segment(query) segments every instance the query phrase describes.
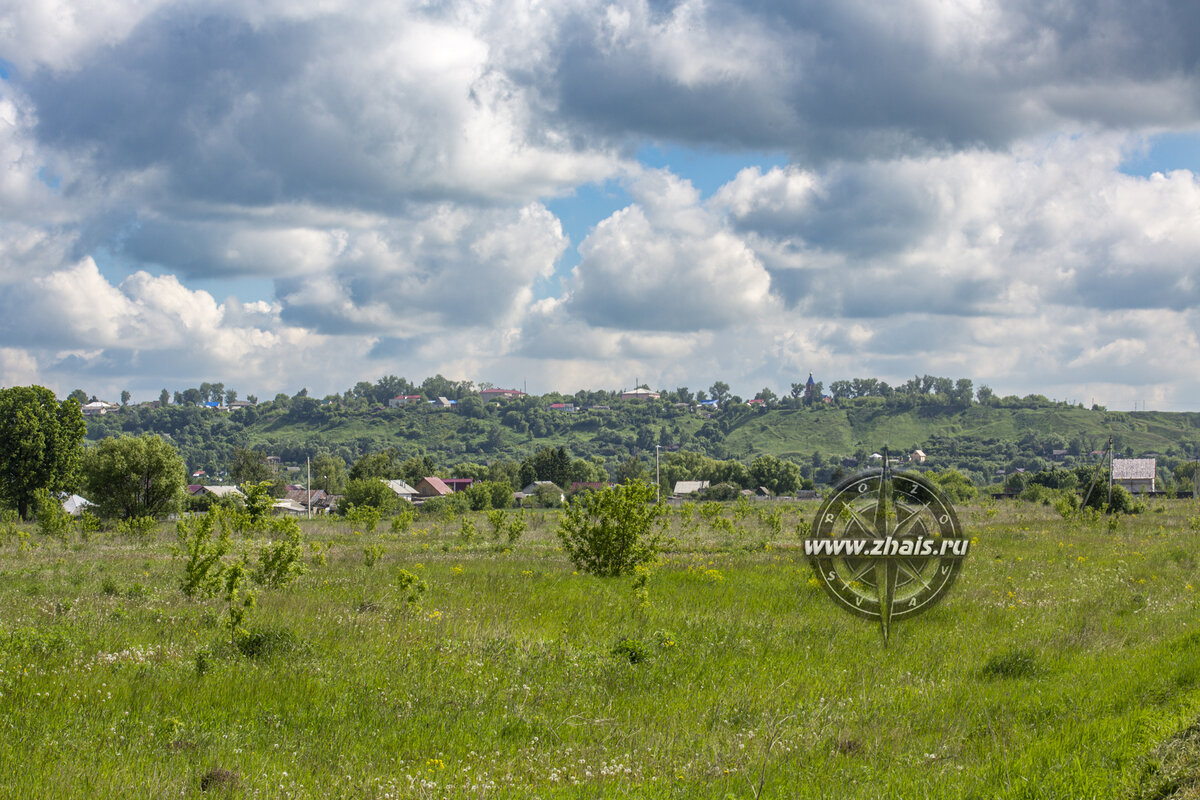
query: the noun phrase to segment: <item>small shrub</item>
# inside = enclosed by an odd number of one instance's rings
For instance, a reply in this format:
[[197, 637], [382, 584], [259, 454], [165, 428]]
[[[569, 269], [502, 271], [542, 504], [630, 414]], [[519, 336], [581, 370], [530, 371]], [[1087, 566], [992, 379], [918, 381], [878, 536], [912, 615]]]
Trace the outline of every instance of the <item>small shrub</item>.
[[81, 539], [86, 542], [91, 540], [92, 536], [101, 530], [100, 520], [93, 514], [89, 511], [85, 510], [81, 512], [77, 525]]
[[60, 502], [53, 494], [44, 489], [38, 489], [34, 495], [34, 503], [36, 510], [37, 527], [40, 533], [48, 537], [65, 540], [70, 532], [71, 516], [64, 511]]
[[394, 534], [402, 534], [408, 532], [416, 515], [415, 509], [406, 503], [395, 516], [392, 517], [390, 524], [390, 531]]
[[194, 667], [197, 677], [201, 677], [207, 673], [211, 668], [211, 657], [206, 650], [201, 649], [196, 652], [194, 659]]
[[427, 588], [427, 583], [415, 574], [402, 568], [397, 574], [397, 585], [401, 599], [409, 605], [416, 605]]
[[134, 517], [118, 522], [116, 529], [118, 533], [132, 539], [141, 540], [146, 540], [150, 538], [154, 531], [157, 524], [155, 518], [142, 516], [144, 517]]
[[1076, 515], [1079, 509], [1079, 498], [1074, 492], [1063, 492], [1059, 491], [1054, 499], [1053, 504], [1056, 511], [1065, 519], [1069, 519]]
[[248, 573], [245, 554], [242, 559], [228, 567], [224, 573], [224, 598], [228, 611], [228, 625], [231, 645], [235, 644], [238, 636], [244, 633], [243, 623], [250, 610], [255, 604], [256, 596], [254, 592], [242, 592], [241, 588]]
[[1038, 671], [1034, 656], [1027, 650], [1013, 650], [992, 657], [981, 670], [981, 676], [985, 678], [1000, 679], [1026, 678], [1035, 676]]
[[506, 532], [509, 545], [514, 545], [523, 535], [527, 529], [527, 524], [524, 511], [518, 511], [510, 518]]
[[665, 504], [652, 502], [655, 496], [655, 488], [641, 480], [594, 492], [582, 493], [573, 499], [559, 523], [557, 534], [569, 559], [581, 571], [600, 576], [617, 576], [629, 573], [639, 565], [653, 562], [662, 545], [662, 531], [666, 509]]
[[453, 493], [447, 496], [429, 498], [420, 505], [420, 512], [424, 515], [428, 515], [445, 522], [450, 522], [458, 515], [467, 513], [470, 509], [469, 500], [464, 493]]
[[274, 503], [274, 499], [271, 493], [273, 485], [269, 480], [261, 482], [244, 484], [241, 488], [245, 496], [244, 507], [244, 529], [254, 531], [260, 531], [266, 528]]
[[488, 521], [492, 528], [492, 537], [495, 541], [501, 539], [507, 529], [507, 521], [508, 515], [504, 510], [496, 509], [488, 512], [486, 516]]
[[327, 542], [309, 541], [310, 559], [310, 563], [315, 567], [322, 567], [327, 565], [327, 554], [331, 547], [330, 543]]
[[470, 543], [476, 536], [477, 531], [473, 521], [468, 516], [463, 516], [461, 520], [460, 533], [460, 539], [465, 543]]
[[365, 506], [351, 506], [345, 515], [346, 522], [354, 529], [366, 533], [374, 532], [380, 520], [380, 513], [375, 507]]
[[279, 518], [271, 522], [272, 533], [280, 538], [261, 547], [259, 553], [259, 562], [252, 576], [256, 583], [270, 587], [281, 587], [289, 584], [308, 570], [302, 562], [301, 533], [299, 525], [294, 518]]
[[380, 560], [384, 553], [384, 548], [380, 545], [377, 544], [364, 547], [364, 551], [365, 563], [367, 567], [374, 567], [376, 563]]
[[203, 515], [179, 521], [176, 528], [178, 537], [187, 559], [184, 566], [184, 572], [180, 587], [188, 598], [215, 596], [219, 590], [224, 570], [223, 558], [230, 548], [229, 532], [224, 529], [219, 536], [214, 535], [218, 514], [211, 511]]
[[289, 629], [282, 627], [268, 627], [247, 631], [236, 639], [237, 650], [245, 657], [255, 659], [290, 653], [298, 649], [300, 644], [298, 637]]
[[623, 638], [611, 649], [611, 655], [622, 660], [626, 660], [631, 664], [643, 663], [651, 658], [651, 650], [649, 646], [639, 640], [631, 638]]

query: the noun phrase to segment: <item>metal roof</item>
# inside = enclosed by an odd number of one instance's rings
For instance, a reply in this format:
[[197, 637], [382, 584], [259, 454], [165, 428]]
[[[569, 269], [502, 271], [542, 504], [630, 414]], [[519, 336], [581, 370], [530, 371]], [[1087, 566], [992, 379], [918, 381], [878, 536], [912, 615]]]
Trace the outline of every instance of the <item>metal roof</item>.
[[1156, 458], [1144, 458], [1142, 459], [1114, 459], [1112, 463], [1112, 476], [1114, 480], [1154, 480], [1156, 471]]

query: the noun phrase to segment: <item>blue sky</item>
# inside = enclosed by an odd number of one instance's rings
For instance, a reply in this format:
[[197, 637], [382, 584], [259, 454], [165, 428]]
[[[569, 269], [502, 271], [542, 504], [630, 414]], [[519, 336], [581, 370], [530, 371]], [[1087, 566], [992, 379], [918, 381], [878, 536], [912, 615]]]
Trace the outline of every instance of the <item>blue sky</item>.
[[1119, 4], [954, 4], [909, 0], [892, 4], [609, 1], [408, 4], [303, 0], [283, 5], [155, 1], [143, 4], [75, 6], [50, 16], [35, 2], [14, 3], [0, 32], [0, 305], [0, 385], [34, 382], [113, 397], [126, 388], [139, 398], [214, 380], [262, 397], [306, 387], [320, 396], [387, 373], [418, 379], [434, 374], [543, 391], [624, 387], [638, 377], [656, 387], [706, 387], [721, 379], [747, 397], [765, 386], [781, 392], [812, 370], [823, 381], [865, 376], [900, 382], [917, 373], [971, 378], [1002, 393], [1093, 399], [1115, 408], [1200, 409], [1200, 45], [1200, 9], [1192, 2], [1158, 2], [1152, 12]]

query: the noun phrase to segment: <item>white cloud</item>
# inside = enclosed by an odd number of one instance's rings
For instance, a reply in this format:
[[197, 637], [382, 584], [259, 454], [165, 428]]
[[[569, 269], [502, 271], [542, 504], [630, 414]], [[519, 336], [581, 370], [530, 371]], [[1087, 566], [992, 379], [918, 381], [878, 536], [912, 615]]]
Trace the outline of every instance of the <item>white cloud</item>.
[[[1150, 132], [1198, 126], [1194, 3], [1153, 8], [911, 0], [887, 7], [862, 3], [608, 2], [406, 3], [272, 0], [252, 5], [231, 0], [207, 4], [11, 2], [0, 15], [0, 49], [11, 68], [0, 90], [0, 374], [159, 380], [210, 373], [287, 390], [302, 382], [331, 389], [383, 371], [516, 381], [518, 373], [548, 387], [729, 382], [743, 393], [805, 377], [952, 372], [1007, 386], [1143, 386], [1166, 402], [1196, 383], [1200, 184], [1192, 171], [1133, 178], [1118, 171], [1122, 159]], [[745, 170], [710, 198], [670, 170], [639, 168], [631, 155], [647, 144], [792, 154], [789, 168]], [[568, 238], [546, 204], [588, 183], [622, 179], [632, 202], [594, 225], [572, 272], [555, 273]], [[275, 284], [270, 301], [241, 303], [239, 277]]]
[[639, 201], [600, 222], [579, 247], [582, 258], [569, 280], [567, 304], [571, 312], [594, 326], [646, 331], [700, 331], [726, 328], [771, 310], [770, 277], [753, 252], [741, 240], [723, 227], [719, 219], [700, 205], [698, 192], [687, 182], [663, 171], [650, 171], [635, 179], [630, 192]]

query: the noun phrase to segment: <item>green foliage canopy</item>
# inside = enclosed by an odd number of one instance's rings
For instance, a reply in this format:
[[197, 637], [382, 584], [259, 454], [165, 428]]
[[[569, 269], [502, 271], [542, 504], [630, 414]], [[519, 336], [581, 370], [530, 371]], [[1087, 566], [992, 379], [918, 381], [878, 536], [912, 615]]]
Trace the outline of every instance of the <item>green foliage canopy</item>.
[[158, 436], [147, 434], [134, 437], [108, 437], [89, 451], [84, 461], [84, 482], [88, 499], [97, 504], [102, 515], [126, 519], [137, 517], [160, 517], [178, 510], [186, 483], [186, 468], [182, 459], [171, 444]]
[[70, 398], [60, 403], [49, 389], [39, 386], [26, 386], [0, 390], [0, 502], [16, 508], [22, 518], [28, 518], [35, 492], [39, 489], [56, 492], [73, 490], [76, 486], [86, 428], [77, 400]]
[[604, 577], [624, 575], [633, 571], [635, 567], [652, 562], [661, 548], [666, 507], [663, 503], [654, 503], [655, 487], [641, 480], [592, 492], [583, 492], [573, 498], [562, 516], [557, 533], [567, 555], [580, 571]]

